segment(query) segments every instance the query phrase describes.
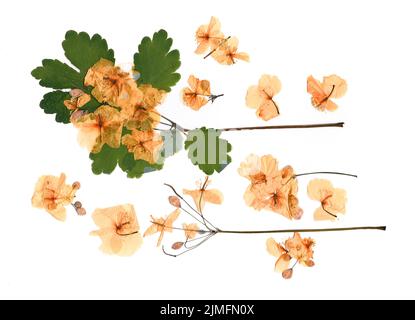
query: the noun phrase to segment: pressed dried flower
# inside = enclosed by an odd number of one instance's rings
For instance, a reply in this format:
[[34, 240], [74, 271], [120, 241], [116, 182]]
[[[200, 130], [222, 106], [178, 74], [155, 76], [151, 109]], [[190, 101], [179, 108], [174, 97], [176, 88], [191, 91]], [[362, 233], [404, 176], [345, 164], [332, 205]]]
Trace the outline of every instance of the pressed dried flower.
[[153, 131], [141, 131], [133, 129], [130, 134], [124, 135], [122, 138], [122, 144], [126, 146], [129, 152], [134, 153], [134, 160], [144, 160], [151, 164], [156, 163], [160, 155], [160, 153], [163, 143], [161, 136]]
[[246, 105], [257, 110], [256, 113], [258, 117], [266, 121], [276, 117], [279, 115], [279, 109], [277, 104], [272, 98], [281, 91], [281, 83], [279, 79], [275, 76], [265, 74], [261, 76], [257, 86], [256, 85], [249, 87], [246, 96]]
[[180, 209], [176, 209], [170, 214], [165, 218], [157, 218], [151, 217], [152, 219], [152, 224], [144, 233], [144, 237], [158, 233], [160, 233], [157, 244], [159, 247], [164, 237], [164, 233], [167, 232], [171, 233], [173, 230], [173, 224], [177, 219], [179, 216], [181, 211]]
[[197, 30], [195, 35], [198, 46], [194, 53], [203, 54], [209, 49], [214, 49], [224, 40], [224, 36], [220, 29], [221, 29], [221, 25], [219, 21], [216, 17], [211, 17], [209, 24], [205, 25], [201, 25]]
[[66, 210], [65, 206], [72, 203], [77, 190], [78, 190], [77, 185], [69, 185], [65, 183], [66, 178], [65, 174], [62, 173], [59, 177], [48, 175], [40, 177], [36, 185], [32, 200], [33, 207], [39, 208], [45, 210], [58, 220], [63, 221], [66, 219]]
[[92, 217], [99, 230], [91, 232], [91, 235], [100, 237], [102, 241], [100, 249], [105, 253], [122, 256], [132, 256], [140, 247], [143, 240], [139, 232], [139, 225], [133, 205], [127, 204], [103, 209], [96, 209], [92, 215]]
[[335, 220], [338, 214], [345, 214], [346, 210], [347, 195], [345, 190], [338, 188], [334, 188], [330, 181], [323, 179], [314, 179], [309, 182], [307, 189], [307, 192], [310, 199], [320, 201], [320, 207], [315, 210], [314, 215], [314, 220]]
[[312, 104], [317, 110], [322, 111], [328, 110], [329, 111], [335, 111], [339, 106], [330, 99], [335, 98], [335, 99], [343, 97], [347, 90], [347, 84], [345, 80], [341, 78], [336, 75], [331, 75], [323, 78], [323, 82], [316, 80], [313, 76], [309, 76], [307, 80], [307, 92], [312, 95], [311, 100]]

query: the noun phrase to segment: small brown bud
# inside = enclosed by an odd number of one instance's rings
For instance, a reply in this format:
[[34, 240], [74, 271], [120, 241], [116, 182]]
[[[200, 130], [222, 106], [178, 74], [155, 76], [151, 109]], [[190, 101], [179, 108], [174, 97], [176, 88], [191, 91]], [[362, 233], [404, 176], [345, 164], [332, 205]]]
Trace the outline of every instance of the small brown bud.
[[83, 216], [86, 215], [86, 210], [84, 208], [80, 207], [81, 208], [77, 208], [76, 211], [79, 216]]
[[314, 261], [310, 259], [311, 260], [307, 260], [305, 263], [307, 267], [313, 267], [315, 265]]
[[175, 250], [177, 250], [181, 248], [183, 248], [181, 247], [185, 244], [182, 242], [176, 242], [172, 245], [172, 249]]
[[80, 189], [81, 185], [80, 186], [80, 182], [77, 181], [73, 183], [72, 186], [73, 189]]
[[72, 89], [69, 93], [71, 97], [75, 98], [79, 97], [85, 93], [80, 89]]
[[282, 277], [285, 279], [290, 279], [292, 277], [293, 273], [293, 269], [291, 268], [289, 269], [288, 269], [282, 272]]
[[82, 207], [82, 203], [80, 201], [76, 201], [74, 204], [74, 207], [77, 209]]
[[170, 204], [175, 207], [179, 208], [181, 207], [181, 203], [179, 198], [176, 196], [169, 196], [169, 198], [168, 199]]

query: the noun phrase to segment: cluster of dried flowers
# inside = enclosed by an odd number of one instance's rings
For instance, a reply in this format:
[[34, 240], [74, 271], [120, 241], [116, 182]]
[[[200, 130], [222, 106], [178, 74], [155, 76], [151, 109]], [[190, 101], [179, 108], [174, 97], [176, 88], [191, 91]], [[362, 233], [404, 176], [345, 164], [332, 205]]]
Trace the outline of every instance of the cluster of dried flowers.
[[[65, 101], [65, 106], [72, 111], [71, 121], [74, 126], [79, 129], [79, 141], [81, 145], [86, 147], [93, 153], [99, 153], [105, 144], [113, 148], [119, 148], [121, 144], [125, 145], [129, 152], [133, 153], [136, 160], [144, 160], [152, 164], [157, 161], [163, 143], [161, 136], [153, 129], [160, 123], [160, 115], [155, 108], [161, 104], [165, 96], [165, 92], [148, 85], [137, 85], [131, 72], [126, 72], [109, 60], [101, 59], [87, 71], [84, 81], [85, 86], [90, 86], [94, 88], [91, 93], [102, 105], [92, 113], [87, 113], [81, 109], [90, 99], [89, 95], [76, 88], [71, 90], [71, 99]], [[128, 129], [128, 133], [124, 133], [124, 129]]]
[[[207, 176], [204, 181], [197, 183], [196, 189], [183, 189], [183, 196], [176, 191], [172, 186], [167, 185], [175, 193], [167, 199], [174, 209], [169, 215], [162, 217], [150, 216], [151, 224], [141, 237], [139, 224], [133, 205], [129, 204], [94, 210], [92, 217], [99, 229], [90, 233], [101, 238], [101, 249], [104, 253], [122, 256], [129, 256], [135, 253], [142, 245], [143, 237], [159, 234], [156, 246], [162, 246], [165, 234], [180, 231], [183, 235], [179, 241], [175, 241], [169, 248], [174, 251], [170, 254], [163, 244], [163, 252], [169, 255], [178, 256], [197, 248], [216, 234], [226, 232], [218, 228], [207, 219], [204, 214], [204, 208], [207, 203], [219, 205], [223, 203], [223, 195], [220, 190], [209, 188], [210, 181]], [[247, 205], [257, 210], [269, 210], [280, 214], [289, 219], [299, 219], [304, 215], [297, 198], [298, 186], [297, 177], [292, 167], [288, 165], [279, 170], [277, 160], [269, 154], [261, 157], [251, 154], [240, 166], [238, 170], [239, 174], [251, 182], [243, 196]], [[66, 216], [66, 206], [72, 205], [80, 215], [86, 213], [79, 201], [74, 202], [76, 192], [80, 187], [79, 181], [69, 185], [65, 184], [65, 174], [58, 177], [50, 176], [41, 176], [36, 186], [32, 201], [33, 206], [45, 210], [57, 219], [63, 221]], [[298, 264], [310, 267], [314, 266], [313, 255], [314, 240], [309, 238], [302, 239], [299, 233], [295, 232], [293, 237], [280, 244], [270, 237], [266, 242], [266, 247], [269, 253], [276, 258], [275, 270], [281, 273], [286, 280], [292, 277], [294, 267]], [[346, 192], [342, 189], [334, 188], [328, 180], [314, 179], [309, 182], [307, 189], [310, 199], [319, 201], [320, 205], [315, 211], [314, 216], [315, 220], [334, 220], [339, 213], [345, 213]], [[183, 214], [194, 221], [184, 221], [178, 224], [179, 217]], [[194, 204], [189, 203], [184, 196], [191, 198]]]
[[239, 40], [235, 37], [228, 36], [227, 38], [221, 31], [221, 22], [215, 17], [211, 17], [209, 24], [201, 25], [196, 32], [196, 40], [198, 45], [195, 51], [196, 54], [203, 54], [210, 50], [210, 51], [205, 57], [206, 59], [209, 55], [220, 64], [229, 65], [235, 64], [236, 60], [241, 60], [249, 62], [249, 54], [242, 52], [238, 52]]

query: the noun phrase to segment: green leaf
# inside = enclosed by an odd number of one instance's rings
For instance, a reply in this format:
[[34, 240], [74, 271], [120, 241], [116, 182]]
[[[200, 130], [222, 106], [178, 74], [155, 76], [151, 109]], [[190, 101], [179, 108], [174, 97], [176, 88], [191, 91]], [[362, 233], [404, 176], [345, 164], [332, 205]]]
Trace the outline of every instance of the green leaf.
[[133, 154], [127, 152], [123, 158], [119, 161], [119, 165], [122, 170], [127, 173], [127, 178], [140, 178], [143, 174], [163, 169], [163, 164], [151, 164], [146, 161], [142, 160], [135, 160]]
[[128, 152], [125, 146], [121, 146], [119, 149], [112, 148], [105, 144], [102, 149], [99, 153], [90, 153], [90, 158], [93, 162], [92, 163], [92, 169], [93, 173], [97, 175], [102, 173], [109, 174], [113, 172], [117, 165], [120, 160], [123, 159]]
[[42, 86], [51, 88], [56, 89], [62, 89], [83, 88], [83, 79], [79, 73], [68, 65], [58, 60], [44, 59], [42, 62], [42, 66], [37, 68], [32, 71], [32, 76], [41, 81], [38, 83]]
[[61, 91], [54, 91], [48, 93], [44, 95], [40, 103], [40, 107], [43, 109], [46, 114], [55, 114], [55, 118], [57, 122], [66, 124], [70, 122], [70, 115], [71, 115], [70, 111], [64, 104], [64, 100], [70, 99], [69, 93]]
[[160, 89], [170, 92], [172, 87], [180, 80], [180, 74], [175, 72], [180, 66], [180, 55], [178, 50], [169, 51], [172, 45], [173, 40], [170, 38], [164, 29], [154, 33], [152, 40], [148, 37], [144, 37], [138, 47], [138, 51], [134, 56], [134, 69], [140, 73], [140, 77], [137, 82], [140, 84], [150, 84], [154, 87]]
[[194, 165], [197, 165], [206, 175], [211, 175], [215, 172], [221, 172], [232, 160], [228, 153], [232, 148], [231, 144], [226, 140], [220, 138], [221, 131], [214, 129], [208, 129], [204, 127], [202, 128], [189, 131], [185, 144], [185, 149], [188, 150], [188, 156]]
[[65, 39], [62, 43], [62, 46], [69, 61], [80, 70], [81, 77], [84, 78], [89, 68], [102, 58], [115, 62], [113, 50], [108, 48], [107, 42], [98, 34], [94, 34], [91, 39], [87, 33], [83, 32], [78, 33], [70, 29], [65, 35]]

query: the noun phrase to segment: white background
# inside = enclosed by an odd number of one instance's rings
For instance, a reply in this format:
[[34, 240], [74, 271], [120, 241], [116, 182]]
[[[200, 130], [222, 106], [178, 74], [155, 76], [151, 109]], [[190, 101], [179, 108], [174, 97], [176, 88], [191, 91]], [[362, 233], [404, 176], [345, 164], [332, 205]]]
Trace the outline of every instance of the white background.
[[[414, 298], [414, 260], [413, 143], [415, 49], [414, 34], [415, 26], [413, 1], [131, 1], [92, 2], [74, 0], [69, 2], [43, 1], [14, 1], [3, 4], [1, 24], [1, 143], [0, 298], [104, 298], [171, 299], [226, 298], [230, 299], [349, 298]], [[100, 240], [88, 235], [95, 227], [89, 216], [80, 218], [69, 208], [66, 224], [56, 221], [45, 212], [32, 208], [30, 201], [37, 178], [41, 175], [67, 173], [69, 182], [80, 180], [82, 187], [78, 195], [90, 214], [94, 209], [126, 203], [134, 204], [143, 231], [149, 224], [149, 214], [164, 215], [171, 211], [164, 182], [172, 183], [179, 189], [192, 187], [204, 175], [190, 164], [184, 152], [168, 160], [163, 170], [136, 180], [129, 179], [118, 169], [111, 175], [96, 176], [91, 173], [88, 152], [78, 146], [75, 129], [54, 122], [53, 116], [44, 114], [38, 105], [46, 90], [29, 74], [45, 57], [65, 60], [61, 44], [67, 29], [101, 34], [115, 51], [117, 63], [131, 62], [140, 39], [161, 28], [166, 29], [181, 53], [181, 79], [159, 111], [188, 127], [222, 127], [266, 124], [244, 105], [246, 89], [264, 73], [276, 74], [284, 87], [276, 98], [282, 115], [267, 124], [308, 123], [346, 121], [346, 128], [287, 131], [240, 132], [223, 134], [233, 145], [233, 163], [220, 175], [214, 175], [212, 185], [223, 190], [226, 199], [222, 206], [206, 206], [206, 215], [221, 228], [246, 229], [301, 227], [331, 227], [387, 224], [387, 233], [379, 231], [313, 234], [316, 241], [314, 268], [297, 267], [292, 280], [286, 281], [273, 271], [274, 259], [265, 252], [266, 235], [253, 236], [219, 235], [192, 253], [176, 259], [168, 257], [155, 247], [156, 237], [147, 239], [134, 257], [124, 258], [103, 255], [98, 249]], [[359, 174], [359, 179], [330, 176], [335, 186], [347, 188], [349, 198], [347, 214], [335, 223], [320, 223], [312, 221], [312, 213], [317, 203], [308, 199], [305, 192], [309, 178], [300, 178], [300, 200], [306, 216], [299, 222], [289, 222], [277, 214], [255, 211], [245, 206], [242, 196], [248, 183], [235, 172], [240, 163], [249, 153], [272, 154], [279, 159], [281, 165], [291, 164], [297, 171], [334, 170]], [[212, 14], [220, 18], [225, 34], [239, 37], [241, 50], [251, 54], [251, 62], [227, 67], [194, 54], [194, 33], [198, 26], [208, 22]], [[346, 96], [338, 101], [340, 108], [336, 113], [319, 113], [311, 107], [306, 89], [306, 78], [310, 73], [319, 78], [334, 73], [348, 80], [349, 88]], [[223, 98], [197, 113], [180, 104], [179, 93], [190, 74], [211, 80], [214, 93], [226, 93]], [[166, 241], [175, 241], [181, 234], [174, 234]], [[276, 240], [283, 240], [286, 235], [277, 235]]]

